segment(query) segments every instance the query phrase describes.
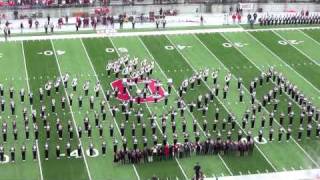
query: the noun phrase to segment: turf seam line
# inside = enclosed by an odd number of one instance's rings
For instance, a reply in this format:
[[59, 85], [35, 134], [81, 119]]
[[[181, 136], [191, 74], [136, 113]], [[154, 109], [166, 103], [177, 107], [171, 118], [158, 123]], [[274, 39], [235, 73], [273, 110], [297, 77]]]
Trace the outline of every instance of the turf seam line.
[[[288, 44], [299, 52], [306, 57], [315, 64], [319, 66], [320, 66], [320, 64], [318, 62], [314, 61], [314, 59], [312, 58], [306, 53], [300, 49], [296, 47], [297, 46], [290, 43], [288, 43]], [[277, 32], [275, 31], [271, 31], [283, 40], [287, 41], [287, 39], [285, 38]]]
[[[30, 88], [27, 68], [26, 61], [25, 53], [24, 52], [24, 48], [23, 41], [21, 41], [22, 52], [24, 65], [25, 69], [25, 72], [27, 84], [28, 91], [30, 94]], [[41, 180], [45, 179], [43, 177], [42, 167], [40, 154], [39, 149], [38, 140], [36, 140], [37, 154], [38, 158], [38, 162], [40, 174], [40, 178]], [[31, 112], [33, 109], [33, 105], [30, 106]]]
[[[175, 160], [177, 163], [180, 169], [186, 180], [188, 179], [188, 178], [185, 172], [181, 166], [178, 160], [177, 159], [176, 157]], [[111, 38], [109, 38], [110, 41], [112, 45], [119, 57], [120, 57], [120, 54], [117, 47], [115, 46]], [[161, 129], [157, 120], [155, 122], [161, 134], [163, 135], [163, 133]], [[145, 103], [146, 106], [149, 112], [150, 115], [152, 111], [151, 111], [149, 106], [148, 103]], [[138, 88], [138, 87], [135, 83], [136, 88]]]
[[[277, 170], [274, 166], [262, 151], [259, 147], [258, 145], [254, 144], [257, 148], [258, 150], [261, 154], [271, 166], [276, 172]], [[178, 52], [194, 71], [195, 72], [197, 72], [195, 68], [193, 66], [180, 51], [176, 48]], [[227, 107], [225, 105], [220, 99], [220, 98], [216, 97], [218, 98], [216, 98], [229, 114], [231, 114], [231, 113]], [[241, 126], [237, 120], [236, 122], [237, 124], [242, 131], [246, 134], [247, 134]], [[166, 35], [166, 37], [172, 45], [176, 47], [176, 46]], [[211, 90], [209, 86], [206, 82], [202, 80], [202, 81], [207, 86], [208, 90], [212, 91]]]
[[[80, 138], [78, 133], [78, 129], [77, 124], [75, 120], [73, 111], [71, 106], [70, 105], [70, 100], [66, 89], [65, 86], [63, 87], [65, 94], [66, 98], [68, 102], [67, 102], [69, 106], [70, 112], [72, 118], [73, 124], [75, 127], [76, 132], [79, 142], [79, 143], [81, 146], [81, 150], [83, 155], [83, 159], [86, 167], [89, 178], [89, 180], [92, 180], [91, 174], [89, 168], [86, 158], [86, 154], [83, 148], [82, 142]], [[51, 44], [54, 54], [55, 59], [57, 64], [60, 76], [61, 77], [62, 77], [62, 73], [58, 58], [56, 52], [54, 45], [52, 41], [53, 40], [50, 40]]]
[[[296, 140], [292, 137], [291, 138], [294, 142], [304, 153], [315, 165], [319, 167], [319, 164], [314, 160], [313, 159], [304, 149], [300, 144], [298, 144]], [[249, 61], [261, 72], [263, 71], [248, 57], [248, 56], [237, 47], [234, 48], [240, 53]], [[231, 42], [230, 40], [221, 33], [221, 34], [227, 41]], [[281, 127], [277, 119], [275, 117], [275, 123], [279, 125]], [[265, 111], [269, 112], [264, 106], [263, 108]], [[245, 86], [245, 89], [248, 93], [248, 90]], [[260, 104], [261, 104], [259, 100], [257, 100]], [[273, 84], [275, 83], [272, 80]], [[285, 131], [286, 133], [286, 130]]]
[[[80, 39], [82, 46], [87, 58], [86, 59], [88, 60], [92, 70], [93, 70], [94, 74], [95, 77], [98, 82], [100, 82], [99, 79], [99, 78], [91, 61], [91, 59], [82, 40], [82, 38], [80, 38]], [[107, 102], [108, 110], [109, 110], [111, 114], [112, 113], [111, 110], [109, 102], [106, 100], [106, 96], [104, 90], [103, 91], [103, 87], [102, 85], [100, 91], [102, 92], [103, 96], [103, 97], [106, 101]], [[138, 173], [134, 164], [132, 164], [133, 169], [136, 175], [138, 180], [140, 180], [140, 177]], [[120, 134], [120, 131], [117, 121], [116, 122], [115, 117], [112, 116], [112, 118], [116, 126], [116, 128]]]
[[[193, 112], [192, 114], [188, 108], [187, 107], [187, 111], [192, 117], [192, 118], [196, 120], [197, 124], [197, 125], [199, 128], [203, 133], [205, 137], [207, 136], [205, 132], [203, 130], [197, 119], [194, 117]], [[230, 174], [231, 175], [233, 175], [232, 171], [230, 169], [227, 165], [223, 158], [222, 158], [220, 154], [218, 154], [218, 156]], [[155, 59], [149, 50], [141, 39], [142, 38], [138, 37], [141, 43], [144, 47], [148, 53], [152, 58], [153, 59]], [[166, 78], [167, 79], [168, 79], [167, 75], [166, 75], [161, 67], [156, 60], [154, 61], [156, 65], [157, 65], [159, 69]], [[173, 86], [173, 91], [178, 95], [177, 91], [174, 85]]]

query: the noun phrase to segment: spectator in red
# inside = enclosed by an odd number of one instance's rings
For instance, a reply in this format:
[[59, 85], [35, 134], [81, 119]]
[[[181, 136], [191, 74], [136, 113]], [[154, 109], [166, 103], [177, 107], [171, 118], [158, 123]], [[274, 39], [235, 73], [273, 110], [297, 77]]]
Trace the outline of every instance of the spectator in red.
[[236, 15], [234, 13], [232, 16], [233, 24], [235, 24], [236, 19]]
[[237, 15], [238, 23], [241, 23], [241, 16], [239, 12]]
[[60, 18], [58, 20], [58, 27], [60, 30], [63, 24], [63, 20], [64, 19]]
[[32, 27], [33, 21], [32, 23], [32, 18], [29, 18], [28, 21], [29, 26], [30, 30]]

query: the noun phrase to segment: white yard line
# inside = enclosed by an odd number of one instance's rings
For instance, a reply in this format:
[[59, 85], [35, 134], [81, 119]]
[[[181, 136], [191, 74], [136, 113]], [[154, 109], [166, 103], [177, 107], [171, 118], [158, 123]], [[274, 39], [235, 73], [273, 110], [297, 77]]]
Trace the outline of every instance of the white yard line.
[[[292, 136], [291, 138], [293, 141], [303, 152], [318, 168], [319, 166], [319, 164], [314, 160], [313, 159], [305, 150], [300, 144], [296, 142], [296, 141]], [[239, 52], [249, 61], [261, 72], [263, 72], [248, 56], [237, 47], [235, 45], [235, 49]], [[221, 34], [225, 39], [231, 43], [233, 41], [231, 41], [225, 36], [221, 33]], [[275, 122], [278, 126], [282, 127], [281, 126], [277, 120], [275, 118]], [[265, 111], [268, 112], [268, 110], [264, 107], [262, 106]], [[249, 92], [247, 88], [245, 87], [244, 87], [247, 92]], [[217, 57], [216, 58], [220, 61]], [[259, 101], [258, 102], [261, 104]]]
[[[34, 41], [35, 40], [43, 40], [64, 39], [86, 38], [111, 37], [115, 37], [132, 36], [158, 35], [167, 35], [184, 34], [205, 33], [226, 32], [241, 32], [262, 31], [284, 30], [294, 30], [315, 29], [320, 29], [320, 27], [304, 27], [282, 28], [278, 28], [256, 29], [245, 29], [238, 27], [240, 28], [225, 28], [209, 29], [205, 29], [183, 30], [177, 30], [159, 31], [137, 32], [119, 32], [115, 33], [93, 34], [75, 34], [55, 35], [51, 35], [45, 36], [47, 35], [39, 36], [22, 36], [12, 37], [8, 38], [8, 41], [13, 41], [30, 40]], [[2, 38], [1, 37], [0, 42], [5, 40], [6, 39]]]
[[[184, 170], [180, 164], [177, 158], [175, 158], [175, 160], [177, 163], [180, 169], [186, 180], [188, 179], [188, 178]], [[120, 53], [119, 53], [117, 48], [114, 44], [111, 38], [109, 38], [110, 41], [115, 50], [119, 57], [121, 56]], [[164, 135], [161, 128], [160, 127], [160, 126], [157, 121], [157, 119], [155, 122], [161, 134]], [[147, 104], [149, 103], [145, 103], [147, 108], [149, 112], [150, 115], [152, 112], [150, 109], [149, 105]], [[135, 84], [136, 88], [138, 88], [137, 84], [136, 86]]]
[[[25, 53], [24, 52], [24, 48], [23, 41], [21, 41], [22, 52], [24, 64], [25, 70], [26, 79], [27, 83], [28, 92], [30, 93], [30, 89], [29, 80], [27, 68], [26, 61]], [[40, 173], [40, 178], [41, 180], [45, 179], [43, 177], [42, 167], [40, 154], [39, 149], [38, 140], [36, 140], [37, 154], [38, 158], [38, 162]], [[33, 106], [31, 104], [30, 108], [32, 112], [33, 109]]]
[[[307, 54], [303, 51], [296, 47], [296, 45], [289, 43], [287, 44], [292, 47], [305, 56], [314, 63], [319, 66], [320, 66], [320, 64], [317, 62]], [[282, 36], [282, 35], [275, 31], [271, 31], [273, 32], [283, 40], [287, 41], [285, 40], [288, 40]]]
[[[83, 39], [80, 39], [83, 49], [86, 55], [87, 59], [88, 60], [92, 70], [94, 73], [95, 79], [96, 77], [97, 82], [100, 82], [99, 78], [91, 61], [91, 59], [82, 40]], [[105, 93], [103, 89], [103, 86], [101, 86], [101, 91], [107, 103], [108, 109], [112, 115], [111, 108], [111, 107], [108, 101], [107, 101]], [[116, 128], [120, 134], [120, 129], [115, 118], [115, 117], [112, 116], [113, 120], [114, 124], [115, 122]], [[134, 164], [132, 164], [132, 166], [136, 175], [138, 180], [140, 180], [140, 177], [138, 173]]]
[[[74, 117], [74, 114], [71, 106], [70, 105], [70, 100], [67, 91], [65, 87], [63, 87], [65, 94], [65, 95], [67, 99], [71, 114], [74, 127], [75, 127], [76, 132], [79, 142], [79, 143], [81, 146], [81, 150], [83, 155], [83, 159], [85, 164], [89, 179], [90, 180], [92, 180], [91, 174], [89, 168], [86, 158], [86, 154], [83, 148], [84, 148], [82, 144], [81, 140], [78, 133], [78, 127]], [[50, 40], [54, 54], [55, 58], [58, 68], [60, 75], [61, 78], [63, 76], [62, 73], [58, 58], [56, 52], [54, 45], [54, 43]]]
[[305, 36], [311, 40], [315, 43], [320, 46], [320, 42], [319, 42], [315, 39], [300, 29], [298, 31], [300, 32]]
[[[145, 49], [148, 53], [151, 58], [152, 58], [159, 69], [166, 79], [168, 79], [167, 75], [164, 72], [161, 67], [155, 59], [149, 50], [139, 36], [138, 38]], [[192, 117], [192, 118], [196, 120], [197, 124], [197, 125], [204, 135], [206, 138], [207, 136], [207, 135], [203, 130], [201, 126], [198, 121], [194, 116], [189, 110], [187, 107], [188, 114], [189, 113]], [[230, 174], [231, 175], [233, 175], [232, 171], [230, 169], [224, 160], [219, 153], [218, 156], [222, 162], [223, 164]], [[175, 86], [173, 86], [173, 90], [177, 95], [178, 97], [178, 93], [176, 89], [175, 90]]]
[[[180, 51], [172, 41], [166, 36], [166, 37], [170, 42], [176, 49], [177, 51], [189, 65], [194, 71], [194, 72], [198, 72], [197, 71], [189, 61]], [[258, 149], [261, 154], [266, 160], [275, 171], [277, 171], [277, 170], [273, 164], [271, 162], [266, 156], [260, 148], [255, 143], [256, 148]], [[220, 98], [216, 97], [218, 98], [216, 98], [229, 114], [231, 114], [230, 110], [228, 109], [220, 99]], [[246, 134], [248, 133], [241, 127], [241, 126], [237, 120], [236, 122], [241, 130]], [[207, 86], [208, 90], [212, 91], [211, 90], [211, 89], [207, 83], [208, 82], [203, 81], [203, 83]]]

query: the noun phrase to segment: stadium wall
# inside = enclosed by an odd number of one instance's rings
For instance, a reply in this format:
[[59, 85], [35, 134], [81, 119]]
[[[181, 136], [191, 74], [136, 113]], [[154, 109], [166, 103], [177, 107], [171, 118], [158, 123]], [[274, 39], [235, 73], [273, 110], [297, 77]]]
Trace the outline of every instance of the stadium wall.
[[[222, 13], [229, 12], [230, 6], [234, 6], [233, 10], [238, 5], [222, 4], [214, 4], [209, 6], [202, 4], [174, 4], [170, 5], [139, 5], [131, 6], [115, 5], [109, 7], [110, 11], [113, 15], [117, 15], [121, 13], [126, 13], [130, 15], [139, 15], [143, 13], [147, 15], [150, 11], [154, 11], [156, 15], [161, 7], [165, 10], [172, 9], [177, 10], [179, 14], [186, 14], [195, 13], [197, 9], [200, 13]], [[244, 12], [253, 12], [259, 9], [266, 13], [277, 12], [299, 12], [302, 10], [308, 10], [311, 12], [320, 12], [320, 4], [314, 3], [257, 3], [259, 4], [253, 3], [252, 8], [244, 10]], [[93, 14], [98, 7], [86, 7], [84, 8], [66, 8], [44, 9], [30, 9], [18, 10], [20, 15], [24, 15], [29, 17], [33, 15], [36, 16], [41, 15], [45, 17], [49, 14], [53, 17], [72, 16], [83, 13], [89, 14]], [[7, 19], [13, 19], [13, 10], [1, 10], [1, 14], [5, 14]]]

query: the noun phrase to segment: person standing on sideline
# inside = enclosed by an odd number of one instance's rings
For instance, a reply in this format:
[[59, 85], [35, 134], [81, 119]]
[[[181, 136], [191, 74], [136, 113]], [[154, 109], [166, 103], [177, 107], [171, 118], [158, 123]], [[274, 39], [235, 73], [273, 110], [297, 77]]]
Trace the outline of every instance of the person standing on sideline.
[[164, 17], [162, 21], [163, 29], [165, 29], [166, 25], [166, 21]]
[[203, 26], [204, 19], [202, 15], [201, 14], [200, 21], [200, 25]]
[[21, 35], [23, 32], [24, 26], [22, 21], [20, 24]]
[[48, 24], [46, 23], [44, 24], [45, 34], [48, 34]]
[[132, 29], [135, 29], [135, 24], [136, 22], [134, 17], [132, 20]]
[[4, 29], [4, 33], [5, 41], [7, 41], [8, 35], [8, 27], [5, 26]]
[[54, 25], [52, 21], [50, 24], [51, 33], [54, 33]]
[[35, 20], [35, 28], [38, 29], [39, 25], [39, 21], [37, 20]]
[[157, 20], [156, 18], [156, 28], [159, 29], [159, 23], [160, 23], [158, 18]]

